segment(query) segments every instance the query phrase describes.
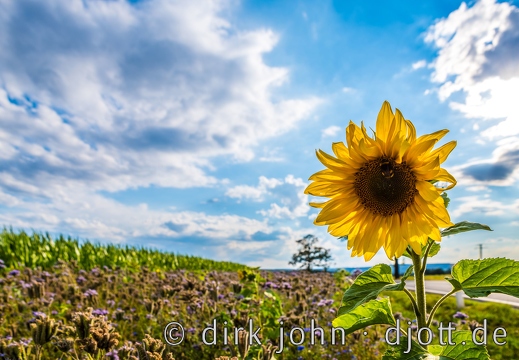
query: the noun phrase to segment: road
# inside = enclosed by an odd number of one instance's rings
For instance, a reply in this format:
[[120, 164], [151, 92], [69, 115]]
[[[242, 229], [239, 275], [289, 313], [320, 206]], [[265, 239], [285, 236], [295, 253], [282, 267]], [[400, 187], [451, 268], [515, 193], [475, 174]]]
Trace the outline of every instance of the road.
[[[510, 305], [519, 308], [519, 298], [503, 294], [497, 293], [492, 293], [488, 297], [476, 298], [471, 298], [465, 295], [462, 296], [467, 299], [479, 301], [500, 303]], [[425, 283], [426, 292], [436, 294], [443, 295], [447, 293], [452, 289], [452, 285], [446, 281], [426, 280]], [[415, 284], [413, 280], [408, 281], [406, 283], [406, 288], [410, 290], [415, 290]]]

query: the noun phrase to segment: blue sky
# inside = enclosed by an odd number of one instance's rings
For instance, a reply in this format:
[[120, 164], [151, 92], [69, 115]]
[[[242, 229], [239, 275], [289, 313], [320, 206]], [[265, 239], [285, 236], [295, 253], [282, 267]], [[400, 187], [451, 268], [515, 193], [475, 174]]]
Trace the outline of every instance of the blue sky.
[[[458, 146], [444, 165], [459, 181], [450, 193], [452, 221], [471, 220], [491, 225], [493, 232], [474, 232], [442, 240], [443, 250], [434, 262], [455, 262], [462, 258], [478, 258], [477, 244], [484, 243], [484, 255], [519, 259], [519, 111], [516, 104], [519, 87], [519, 2], [386, 1], [234, 1], [146, 0], [142, 1], [0, 0], [0, 223], [14, 228], [66, 234], [83, 239], [135, 245], [270, 268], [287, 267], [298, 239], [309, 233], [318, 236], [322, 245], [332, 250], [336, 266], [366, 266], [362, 258], [351, 258], [345, 244], [328, 235], [325, 228], [312, 225], [317, 212], [308, 206], [309, 198], [303, 194], [309, 176], [323, 167], [314, 156], [316, 148], [330, 152], [332, 142], [343, 141], [349, 119], [373, 127], [382, 102], [386, 99], [416, 125], [419, 135], [445, 128], [452, 130], [442, 141], [458, 140]], [[369, 263], [389, 262], [382, 251]]]

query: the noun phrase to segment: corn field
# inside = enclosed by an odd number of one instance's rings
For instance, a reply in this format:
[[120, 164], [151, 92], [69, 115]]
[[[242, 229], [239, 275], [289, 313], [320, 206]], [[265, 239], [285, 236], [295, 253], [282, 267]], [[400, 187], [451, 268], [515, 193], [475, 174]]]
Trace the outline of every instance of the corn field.
[[17, 233], [11, 229], [4, 228], [0, 236], [0, 257], [7, 267], [21, 267], [49, 269], [60, 261], [76, 263], [81, 268], [87, 270], [105, 266], [112, 269], [119, 268], [130, 270], [139, 270], [142, 265], [153, 271], [183, 270], [215, 270], [232, 271], [249, 268], [238, 263], [214, 261], [193, 256], [175, 254], [152, 249], [107, 244], [93, 243], [89, 241], [82, 242], [69, 236], [65, 238], [62, 234], [54, 240], [48, 233], [43, 234], [34, 232], [30, 235], [23, 230]]

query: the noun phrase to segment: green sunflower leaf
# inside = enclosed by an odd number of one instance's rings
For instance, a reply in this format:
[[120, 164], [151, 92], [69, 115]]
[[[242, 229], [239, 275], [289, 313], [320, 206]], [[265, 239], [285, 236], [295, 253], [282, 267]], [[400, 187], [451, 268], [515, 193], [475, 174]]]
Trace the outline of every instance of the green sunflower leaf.
[[408, 352], [408, 338], [404, 336], [400, 338], [400, 344], [398, 345], [390, 346], [385, 353], [382, 358], [382, 360], [391, 360], [395, 359], [402, 360], [436, 360], [439, 358], [431, 354], [424, 348], [415, 341], [411, 339], [411, 347]]
[[402, 277], [400, 283], [395, 283], [392, 275], [392, 271], [391, 267], [385, 264], [378, 264], [358, 276], [355, 281], [344, 293], [342, 301], [342, 305], [339, 309], [338, 314], [339, 316], [350, 312], [359, 306], [370, 301], [371, 300], [376, 299], [379, 294], [384, 291], [403, 291], [405, 284], [405, 280], [412, 274], [413, 266], [410, 266]]
[[[391, 360], [395, 359], [406, 360], [489, 360], [490, 358], [485, 346], [475, 345], [472, 340], [472, 333], [469, 331], [458, 331], [452, 333], [451, 341], [453, 345], [447, 345], [443, 346], [437, 345], [433, 345], [429, 346], [429, 352], [417, 342], [411, 339], [411, 348], [408, 352], [409, 345], [407, 336], [400, 339], [400, 344], [390, 347], [383, 356], [382, 360]], [[446, 335], [444, 332], [444, 342], [449, 343]]]
[[372, 300], [355, 308], [354, 310], [339, 316], [333, 320], [332, 324], [334, 328], [341, 328], [345, 330], [345, 335], [351, 334], [353, 332], [371, 325], [381, 324], [390, 325], [397, 325], [393, 316], [389, 298], [384, 298], [379, 300]]
[[450, 199], [447, 194], [448, 193], [444, 192], [441, 195], [442, 199], [443, 197], [445, 208], [448, 208], [449, 202], [450, 204]]
[[[455, 345], [449, 345], [443, 346], [443, 349], [439, 356], [439, 360], [489, 360], [490, 358], [485, 346], [474, 344], [471, 331], [457, 331], [452, 333], [452, 343]], [[448, 338], [443, 340], [448, 343]]]
[[516, 261], [504, 258], [490, 258], [481, 260], [462, 260], [455, 264], [451, 270], [452, 278], [447, 278], [454, 288], [459, 290], [463, 290], [468, 297], [485, 297], [492, 293], [501, 293], [517, 297], [519, 297], [519, 261]]
[[438, 254], [439, 252], [441, 247], [439, 243], [436, 242], [435, 241], [433, 245], [432, 245], [430, 250], [428, 254], [428, 257], [432, 257]]
[[488, 226], [483, 224], [465, 221], [460, 222], [454, 225], [441, 231], [441, 236], [443, 237], [453, 235], [464, 232], [475, 230], [483, 230], [494, 231]]

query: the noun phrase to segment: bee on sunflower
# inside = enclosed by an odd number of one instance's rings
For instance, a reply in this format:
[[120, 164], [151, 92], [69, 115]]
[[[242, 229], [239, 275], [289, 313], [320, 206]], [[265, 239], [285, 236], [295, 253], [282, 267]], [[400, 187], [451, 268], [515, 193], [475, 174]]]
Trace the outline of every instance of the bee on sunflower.
[[[440, 228], [454, 226], [446, 209], [441, 193], [455, 186], [457, 180], [441, 166], [456, 145], [454, 140], [434, 150], [435, 145], [449, 130], [441, 130], [417, 138], [414, 124], [405, 118], [397, 108], [394, 114], [389, 103], [385, 100], [378, 115], [373, 137], [369, 136], [363, 123], [359, 127], [351, 121], [346, 129], [346, 145], [342, 142], [333, 143], [332, 148], [335, 157], [319, 150], [315, 153], [326, 169], [316, 173], [309, 178], [312, 182], [305, 190], [306, 194], [329, 198], [325, 203], [310, 202], [311, 206], [321, 209], [314, 222], [317, 225], [327, 225], [329, 233], [336, 237], [347, 237], [347, 248], [352, 250], [352, 256], [363, 256], [367, 262], [383, 247], [388, 258], [400, 257], [409, 245], [415, 253], [420, 255], [429, 238], [436, 241], [441, 241]], [[447, 183], [446, 187], [439, 187], [439, 183]]]

